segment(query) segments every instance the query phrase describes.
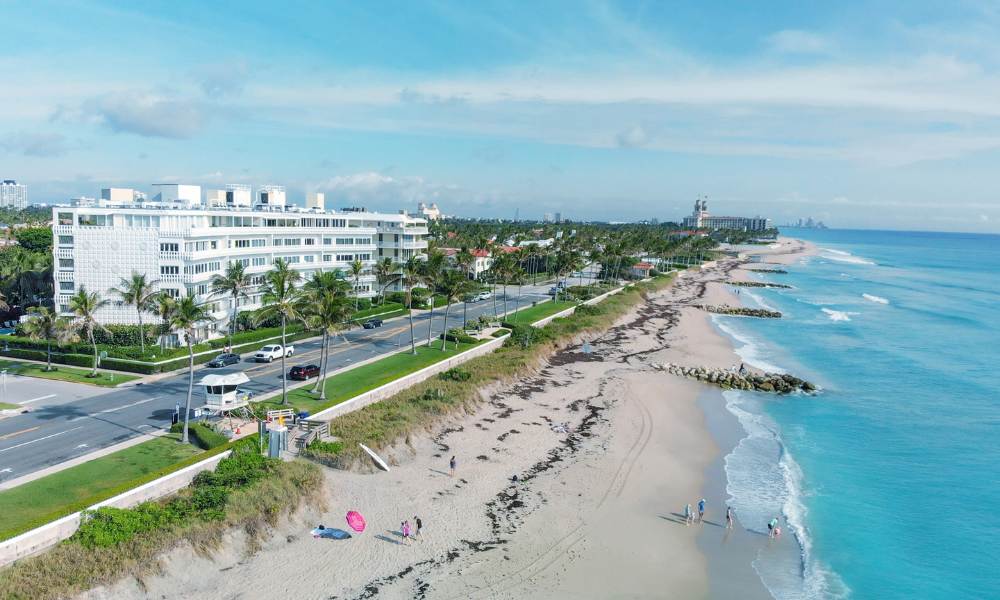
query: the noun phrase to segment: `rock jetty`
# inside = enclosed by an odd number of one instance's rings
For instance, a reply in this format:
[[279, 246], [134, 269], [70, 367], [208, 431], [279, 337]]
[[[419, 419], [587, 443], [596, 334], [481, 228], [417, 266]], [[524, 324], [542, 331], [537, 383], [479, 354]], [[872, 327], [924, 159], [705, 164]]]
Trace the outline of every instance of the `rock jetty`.
[[788, 374], [770, 373], [764, 373], [760, 374], [746, 371], [742, 374], [730, 370], [702, 367], [689, 367], [670, 363], [655, 366], [660, 369], [675, 375], [686, 377], [713, 384], [726, 389], [735, 389], [785, 394], [800, 391], [808, 393], [815, 392], [817, 388], [814, 384]]
[[766, 282], [748, 281], [730, 281], [729, 284], [734, 286], [760, 288], [776, 288], [789, 289], [793, 286], [782, 284]]
[[704, 310], [711, 313], [735, 316], [742, 316], [764, 318], [782, 318], [782, 313], [778, 311], [756, 308], [741, 307], [720, 305], [700, 305], [699, 307]]
[[789, 271], [782, 269], [777, 269], [755, 268], [747, 268], [743, 270], [760, 273], [779, 274], [787, 274]]

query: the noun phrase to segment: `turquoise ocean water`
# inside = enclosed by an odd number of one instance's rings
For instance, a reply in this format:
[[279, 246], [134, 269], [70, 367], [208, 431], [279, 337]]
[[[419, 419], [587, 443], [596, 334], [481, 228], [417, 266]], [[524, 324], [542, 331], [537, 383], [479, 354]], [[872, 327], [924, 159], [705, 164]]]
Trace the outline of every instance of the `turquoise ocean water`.
[[765, 531], [768, 518], [781, 514], [788, 533], [780, 542], [798, 546], [798, 553], [760, 551], [753, 565], [775, 598], [1000, 598], [1000, 291], [1000, 236], [901, 232], [788, 229], [782, 234], [813, 241], [821, 252], [787, 268], [788, 275], [767, 275], [760, 278], [795, 286], [789, 290], [742, 290], [743, 304], [775, 308], [786, 315], [780, 320], [713, 318], [718, 327], [733, 338], [743, 359], [762, 368], [784, 370], [820, 383], [821, 395], [778, 397], [726, 391], [727, 408], [738, 417], [747, 435], [725, 459], [728, 494], [743, 527]]

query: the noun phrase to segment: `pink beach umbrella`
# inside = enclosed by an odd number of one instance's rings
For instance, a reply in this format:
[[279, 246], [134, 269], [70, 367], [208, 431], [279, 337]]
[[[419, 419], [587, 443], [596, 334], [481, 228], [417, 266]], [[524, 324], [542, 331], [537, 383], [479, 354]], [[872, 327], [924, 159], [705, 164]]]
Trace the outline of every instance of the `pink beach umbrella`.
[[366, 522], [361, 514], [355, 511], [349, 511], [346, 516], [347, 523], [351, 528], [357, 532], [363, 532], [366, 526]]

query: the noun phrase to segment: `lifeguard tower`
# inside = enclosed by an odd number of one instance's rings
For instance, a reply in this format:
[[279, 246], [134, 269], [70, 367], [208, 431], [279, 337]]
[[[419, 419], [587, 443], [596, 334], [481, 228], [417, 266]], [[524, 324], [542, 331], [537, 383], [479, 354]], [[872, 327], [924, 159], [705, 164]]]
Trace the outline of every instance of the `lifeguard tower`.
[[239, 386], [250, 381], [244, 372], [234, 372], [236, 373], [206, 375], [197, 385], [205, 387], [206, 404], [200, 409], [203, 414], [221, 418], [236, 416], [245, 421], [251, 421], [253, 417], [248, 407], [252, 393], [240, 390]]

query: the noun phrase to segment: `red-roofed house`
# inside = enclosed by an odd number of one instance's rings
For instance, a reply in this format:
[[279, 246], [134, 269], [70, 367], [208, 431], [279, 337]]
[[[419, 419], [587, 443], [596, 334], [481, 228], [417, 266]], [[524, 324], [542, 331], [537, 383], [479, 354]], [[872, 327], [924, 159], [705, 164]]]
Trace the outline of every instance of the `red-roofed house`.
[[646, 278], [650, 276], [650, 271], [654, 268], [653, 264], [646, 262], [639, 262], [632, 266], [630, 271], [633, 276], [641, 278]]
[[[490, 251], [485, 249], [472, 249], [470, 252], [474, 259], [469, 268], [468, 273], [473, 279], [478, 279], [480, 274], [488, 270], [492, 265], [492, 259]], [[456, 263], [456, 257], [460, 250], [456, 248], [438, 248], [452, 263]]]

